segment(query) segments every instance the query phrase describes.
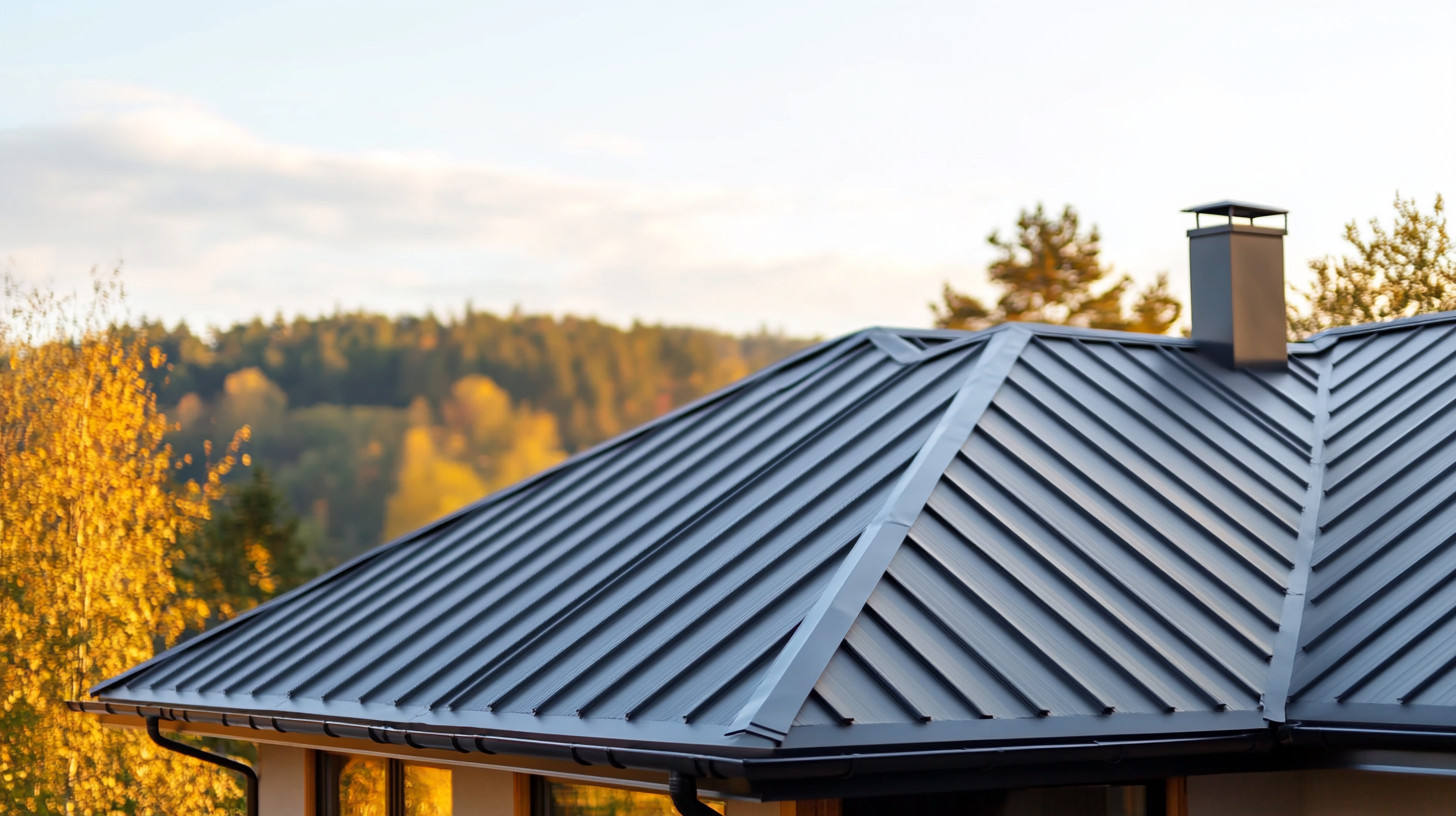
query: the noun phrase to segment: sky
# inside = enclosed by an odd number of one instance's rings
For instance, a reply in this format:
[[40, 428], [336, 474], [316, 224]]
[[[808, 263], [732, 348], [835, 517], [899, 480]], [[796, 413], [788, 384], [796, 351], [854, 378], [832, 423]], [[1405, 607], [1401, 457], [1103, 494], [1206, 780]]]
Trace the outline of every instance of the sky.
[[1142, 282], [1166, 270], [1179, 294], [1187, 292], [1186, 207], [1231, 197], [1290, 209], [1286, 276], [1301, 282], [1309, 258], [1342, 252], [1343, 224], [1389, 214], [1397, 190], [1428, 208], [1437, 191], [1456, 196], [1456, 2], [886, 2], [412, 2], [84, 3], [0, 1], [0, 261], [18, 279], [67, 291], [84, 287], [89, 270], [122, 264], [133, 312], [199, 327], [265, 315], [309, 315], [360, 308], [395, 313], [512, 310], [831, 336], [871, 325], [925, 326], [944, 282], [985, 296], [990, 231], [1011, 229], [1021, 207], [1073, 205], [1102, 232], [1105, 259]]

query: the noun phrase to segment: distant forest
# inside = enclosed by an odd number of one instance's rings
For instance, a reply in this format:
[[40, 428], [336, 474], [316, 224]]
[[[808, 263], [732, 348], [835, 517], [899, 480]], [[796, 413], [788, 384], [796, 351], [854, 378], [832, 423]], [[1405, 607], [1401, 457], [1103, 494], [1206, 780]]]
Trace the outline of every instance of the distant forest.
[[181, 475], [200, 475], [207, 442], [217, 452], [244, 423], [253, 435], [245, 447], [255, 467], [264, 469], [300, 518], [317, 567], [329, 567], [432, 518], [732, 382], [811, 343], [769, 333], [740, 336], [693, 328], [636, 324], [624, 329], [590, 319], [514, 314], [504, 316], [469, 310], [459, 318], [395, 317], [365, 313], [242, 323], [201, 336], [183, 326], [143, 325], [150, 342], [167, 353], [168, 369], [154, 384], [168, 418], [181, 426], [171, 437], [175, 452], [194, 456]]

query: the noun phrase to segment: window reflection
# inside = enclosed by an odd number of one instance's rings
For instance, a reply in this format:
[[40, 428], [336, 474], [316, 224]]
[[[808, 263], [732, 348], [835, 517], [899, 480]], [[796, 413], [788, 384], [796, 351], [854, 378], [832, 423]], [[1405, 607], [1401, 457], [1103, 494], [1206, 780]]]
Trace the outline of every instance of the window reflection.
[[387, 763], [384, 759], [352, 756], [345, 759], [340, 770], [338, 780], [338, 812], [340, 816], [387, 816]]
[[[549, 782], [544, 785], [544, 816], [677, 816], [677, 812], [668, 796], [664, 795], [585, 785]], [[721, 801], [702, 800], [719, 813], [724, 813], [724, 805]]]
[[451, 771], [443, 769], [406, 764], [404, 768], [404, 794], [405, 816], [452, 816]]
[[319, 816], [453, 816], [452, 777], [450, 770], [405, 763], [401, 760], [319, 753], [317, 766], [318, 780], [316, 811]]

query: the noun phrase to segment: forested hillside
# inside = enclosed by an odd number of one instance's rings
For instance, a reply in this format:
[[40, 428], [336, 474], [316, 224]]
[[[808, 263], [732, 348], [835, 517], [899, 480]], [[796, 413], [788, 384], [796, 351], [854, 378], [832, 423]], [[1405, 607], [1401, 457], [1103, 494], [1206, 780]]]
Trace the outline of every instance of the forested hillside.
[[700, 329], [637, 324], [625, 329], [587, 319], [468, 311], [459, 318], [395, 317], [363, 313], [234, 325], [204, 338], [184, 326], [145, 325], [149, 342], [165, 351], [170, 369], [154, 383], [169, 418], [182, 426], [171, 439], [178, 452], [193, 452], [195, 469], [205, 460], [204, 439], [220, 446], [243, 424], [251, 425], [253, 465], [264, 468], [302, 519], [318, 567], [337, 563], [382, 541], [731, 382], [806, 345], [808, 341], [767, 334], [737, 337]]

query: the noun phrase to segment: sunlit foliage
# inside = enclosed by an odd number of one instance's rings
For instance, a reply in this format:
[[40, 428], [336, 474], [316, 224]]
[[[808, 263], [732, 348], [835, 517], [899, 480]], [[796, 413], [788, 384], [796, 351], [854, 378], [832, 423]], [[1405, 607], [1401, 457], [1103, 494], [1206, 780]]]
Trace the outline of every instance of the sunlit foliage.
[[1134, 283], [1128, 274], [1109, 280], [1113, 272], [1102, 263], [1099, 232], [1095, 226], [1085, 233], [1080, 226], [1080, 216], [1069, 204], [1058, 217], [1049, 216], [1040, 204], [1033, 210], [1020, 212], [1015, 238], [1003, 239], [999, 232], [992, 232], [987, 241], [1000, 253], [987, 270], [991, 281], [1004, 293], [992, 307], [945, 284], [941, 304], [931, 304], [937, 327], [974, 330], [1005, 322], [1024, 321], [1160, 334], [1166, 333], [1177, 320], [1183, 307], [1169, 291], [1167, 273], [1160, 273], [1155, 281], [1135, 296], [1130, 312], [1125, 304]]
[[[397, 317], [357, 313], [294, 320], [254, 321], [220, 329], [214, 340], [205, 340], [181, 326], [168, 330], [153, 324], [143, 328], [151, 342], [164, 348], [175, 367], [167, 384], [156, 378], [162, 400], [183, 427], [170, 438], [177, 450], [200, 451], [204, 438], [223, 445], [228, 429], [249, 423], [255, 431], [248, 450], [267, 470], [302, 522], [300, 534], [311, 543], [310, 564], [326, 569], [378, 544], [385, 536], [387, 499], [396, 492], [409, 434], [415, 462], [448, 459], [438, 432], [407, 434], [411, 428], [448, 426], [443, 412], [458, 382], [473, 375], [489, 378], [517, 405], [554, 418], [560, 450], [570, 453], [586, 448], [723, 386], [806, 345], [807, 341], [766, 333], [737, 337], [707, 330], [641, 324], [620, 328], [592, 320], [520, 314], [498, 315], [468, 310], [457, 318]], [[494, 479], [486, 473], [476, 485], [466, 469], [448, 466], [443, 481], [464, 486], [460, 496], [477, 499]], [[422, 399], [431, 416], [421, 424], [411, 407]]]
[[293, 410], [320, 404], [407, 407], [421, 395], [436, 407], [449, 398], [455, 382], [473, 373], [488, 377], [517, 399], [555, 416], [565, 449], [576, 451], [624, 431], [738, 379], [807, 345], [809, 341], [768, 333], [737, 336], [696, 328], [640, 324], [622, 328], [590, 319], [516, 313], [505, 315], [469, 310], [452, 318], [343, 313], [315, 318], [256, 320], [218, 329], [212, 339], [201, 338], [182, 325], [169, 330], [152, 323], [143, 328], [152, 343], [162, 348], [175, 367], [159, 394], [164, 404], [173, 404], [192, 391], [209, 405], [222, 396], [227, 376], [253, 366], [277, 385]]
[[1306, 289], [1296, 289], [1288, 308], [1290, 337], [1295, 340], [1326, 329], [1456, 309], [1456, 256], [1447, 227], [1443, 197], [1437, 195], [1430, 214], [1421, 211], [1415, 199], [1404, 199], [1397, 193], [1394, 200], [1395, 219], [1389, 232], [1377, 219], [1370, 219], [1370, 238], [1365, 238], [1357, 222], [1351, 221], [1345, 227], [1345, 239], [1355, 251], [1351, 256], [1318, 258], [1309, 263], [1315, 279]]
[[157, 409], [147, 375], [164, 370], [166, 357], [142, 338], [111, 331], [122, 293], [115, 277], [98, 279], [89, 305], [20, 287], [7, 278], [0, 331], [0, 595], [0, 812], [44, 814], [215, 814], [242, 795], [235, 781], [215, 768], [154, 747], [141, 732], [108, 730], [91, 717], [70, 713], [64, 701], [81, 697], [90, 686], [153, 656], [155, 646], [174, 641], [186, 626], [209, 614], [204, 603], [178, 601], [172, 570], [180, 539], [202, 522], [226, 472], [233, 466], [237, 440], [225, 455], [205, 467], [202, 483], [175, 484], [171, 471], [180, 464], [163, 440], [168, 421]]
[[501, 488], [508, 486], [564, 459], [554, 416], [512, 403], [509, 395], [489, 378], [473, 374], [456, 382], [442, 408], [442, 424], [433, 424], [429, 406], [421, 397], [411, 409], [413, 426], [406, 432], [396, 491], [388, 500], [385, 537], [393, 538]]

